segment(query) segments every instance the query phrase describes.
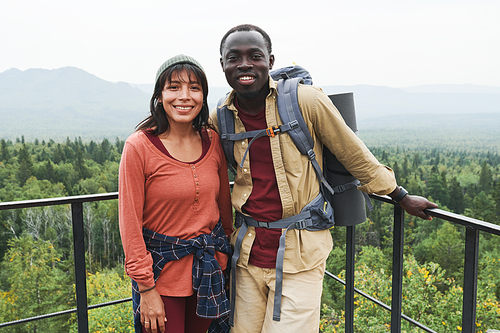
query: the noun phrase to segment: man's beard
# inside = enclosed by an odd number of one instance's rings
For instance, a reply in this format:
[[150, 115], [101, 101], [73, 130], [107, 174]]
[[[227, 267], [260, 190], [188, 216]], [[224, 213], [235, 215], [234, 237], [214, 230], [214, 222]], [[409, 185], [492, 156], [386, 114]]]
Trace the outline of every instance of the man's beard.
[[243, 99], [250, 100], [255, 98], [259, 95], [260, 91], [248, 91], [250, 92], [237, 93], [238, 98]]

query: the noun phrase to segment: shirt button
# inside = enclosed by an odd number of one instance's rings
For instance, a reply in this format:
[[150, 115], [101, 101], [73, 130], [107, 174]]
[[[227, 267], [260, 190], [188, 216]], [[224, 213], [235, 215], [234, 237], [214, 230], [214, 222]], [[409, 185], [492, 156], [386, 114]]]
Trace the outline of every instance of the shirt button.
[[242, 195], [246, 197], [248, 195], [246, 193]]
[[196, 203], [198, 200], [198, 198], [195, 198]]
[[245, 141], [244, 142], [243, 140], [242, 145], [245, 145]]
[[196, 185], [199, 186], [199, 182], [196, 182]]
[[196, 194], [199, 194], [199, 190], [198, 191], [197, 189]]
[[194, 177], [197, 178], [197, 176], [198, 175], [194, 174]]
[[194, 164], [192, 167], [193, 171], [195, 168]]
[[253, 235], [250, 233], [248, 233], [248, 236], [251, 237]]
[[244, 169], [244, 172], [247, 172], [247, 169]]

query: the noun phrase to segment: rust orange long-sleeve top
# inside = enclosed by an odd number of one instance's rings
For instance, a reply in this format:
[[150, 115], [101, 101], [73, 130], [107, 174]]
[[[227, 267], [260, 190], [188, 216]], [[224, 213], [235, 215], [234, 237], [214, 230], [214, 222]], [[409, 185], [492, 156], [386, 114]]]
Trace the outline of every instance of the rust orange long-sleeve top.
[[[202, 234], [209, 234], [220, 218], [226, 234], [230, 235], [233, 230], [233, 224], [227, 168], [219, 137], [214, 131], [210, 131], [211, 143], [208, 152], [201, 160], [194, 164], [184, 163], [168, 157], [153, 145], [143, 132], [139, 131], [131, 135], [126, 141], [121, 160], [119, 174], [119, 220], [121, 236], [126, 259], [125, 266], [127, 274], [137, 282], [149, 286], [154, 286], [151, 255], [146, 249], [142, 234], [142, 227], [170, 236], [187, 240]], [[156, 282], [156, 288], [160, 295], [181, 297], [193, 294], [192, 283], [192, 266], [193, 256], [189, 255], [181, 259], [167, 263]], [[224, 270], [226, 266], [227, 255], [216, 252], [216, 258]]]

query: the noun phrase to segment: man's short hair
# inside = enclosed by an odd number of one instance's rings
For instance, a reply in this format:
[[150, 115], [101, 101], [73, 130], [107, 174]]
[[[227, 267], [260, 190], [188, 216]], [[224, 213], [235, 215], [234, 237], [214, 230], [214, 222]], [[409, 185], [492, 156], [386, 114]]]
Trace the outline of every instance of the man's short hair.
[[272, 52], [272, 45], [271, 40], [269, 36], [264, 30], [257, 26], [249, 24], [244, 24], [233, 27], [229, 30], [223, 37], [220, 44], [220, 53], [222, 57], [222, 51], [225, 43], [228, 36], [235, 32], [246, 31], [255, 31], [261, 34], [263, 37], [266, 44], [268, 53], [271, 54]]

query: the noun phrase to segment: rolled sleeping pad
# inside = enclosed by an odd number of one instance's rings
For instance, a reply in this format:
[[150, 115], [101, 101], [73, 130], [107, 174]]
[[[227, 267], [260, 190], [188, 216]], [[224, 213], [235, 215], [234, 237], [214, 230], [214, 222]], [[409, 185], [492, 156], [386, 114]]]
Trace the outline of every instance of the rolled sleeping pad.
[[[332, 205], [334, 212], [335, 225], [342, 226], [353, 226], [365, 222], [367, 218], [366, 213], [365, 198], [362, 192], [355, 188], [351, 188], [342, 192], [336, 193], [332, 196], [326, 190], [328, 199]], [[345, 184], [354, 181], [355, 179], [330, 151], [324, 147], [324, 160], [323, 165], [328, 169], [327, 179], [333, 187]], [[357, 125], [354, 105], [353, 92], [348, 93], [334, 94], [328, 96], [339, 111], [348, 126], [352, 129], [354, 133], [357, 133]]]

